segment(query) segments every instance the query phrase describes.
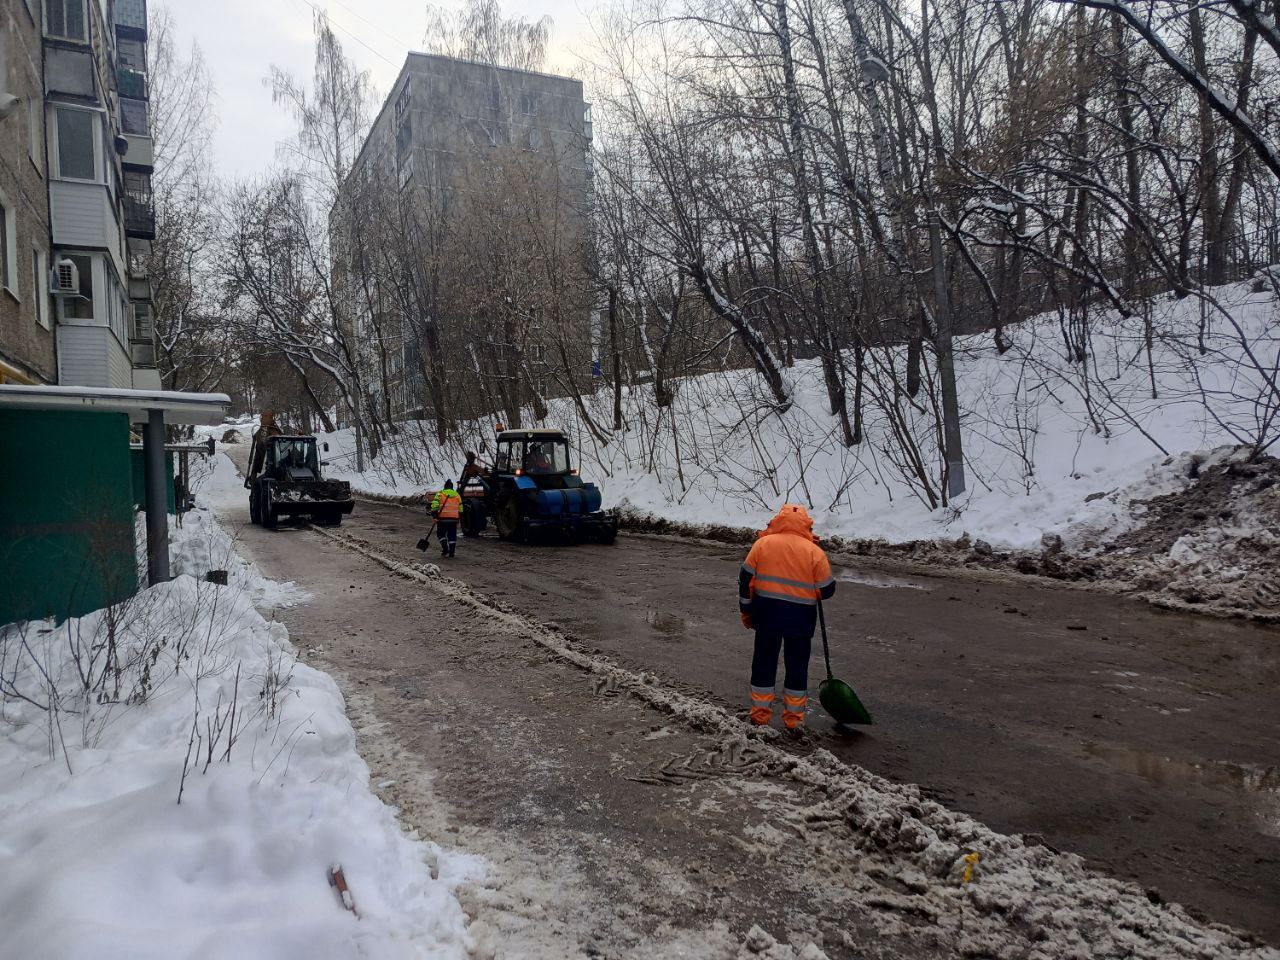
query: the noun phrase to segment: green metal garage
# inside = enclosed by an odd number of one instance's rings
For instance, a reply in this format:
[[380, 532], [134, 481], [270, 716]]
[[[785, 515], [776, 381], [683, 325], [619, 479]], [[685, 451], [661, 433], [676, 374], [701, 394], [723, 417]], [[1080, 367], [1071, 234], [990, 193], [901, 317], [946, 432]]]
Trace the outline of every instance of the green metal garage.
[[157, 583], [169, 579], [167, 514], [172, 503], [171, 467], [163, 446], [165, 424], [221, 423], [231, 403], [225, 395], [61, 387], [0, 385], [0, 624], [26, 619], [75, 617], [131, 596], [140, 587], [135, 531], [134, 456], [130, 449], [130, 423], [143, 423], [148, 582]]

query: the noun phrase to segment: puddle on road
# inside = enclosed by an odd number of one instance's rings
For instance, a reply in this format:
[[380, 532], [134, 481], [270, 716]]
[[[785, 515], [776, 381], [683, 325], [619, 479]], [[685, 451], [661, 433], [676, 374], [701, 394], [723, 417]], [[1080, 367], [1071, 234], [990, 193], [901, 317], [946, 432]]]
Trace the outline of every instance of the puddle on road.
[[685, 619], [665, 612], [654, 610], [649, 610], [646, 615], [646, 622], [662, 635], [671, 639], [683, 637], [687, 634], [687, 623]]
[[932, 588], [922, 584], [908, 580], [885, 575], [865, 573], [844, 568], [837, 568], [835, 579], [839, 582], [846, 582], [883, 589], [908, 589], [928, 591]]
[[1280, 837], [1280, 767], [1217, 761], [1194, 763], [1176, 760], [1169, 757], [1121, 746], [1085, 743], [1085, 753], [1127, 773], [1135, 774], [1158, 786], [1169, 787], [1192, 785], [1226, 789], [1238, 793], [1255, 811], [1266, 834]]

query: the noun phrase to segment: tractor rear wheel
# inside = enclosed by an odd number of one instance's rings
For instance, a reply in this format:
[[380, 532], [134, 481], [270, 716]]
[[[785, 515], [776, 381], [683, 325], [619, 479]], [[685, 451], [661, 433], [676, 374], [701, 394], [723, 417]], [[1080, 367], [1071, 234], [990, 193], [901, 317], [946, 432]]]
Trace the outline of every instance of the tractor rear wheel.
[[260, 525], [262, 521], [258, 493], [256, 489], [250, 491], [250, 499], [249, 506], [251, 523], [255, 525]]
[[496, 505], [494, 521], [499, 537], [505, 541], [519, 541], [521, 537], [523, 527], [519, 503], [515, 495], [508, 495], [503, 497]]

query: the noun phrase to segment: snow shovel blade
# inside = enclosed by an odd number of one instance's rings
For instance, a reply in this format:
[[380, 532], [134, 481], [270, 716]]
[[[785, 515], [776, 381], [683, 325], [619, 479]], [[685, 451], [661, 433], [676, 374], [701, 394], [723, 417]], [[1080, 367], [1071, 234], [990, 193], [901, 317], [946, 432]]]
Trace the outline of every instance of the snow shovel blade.
[[418, 550], [425, 552], [429, 546], [429, 542], [428, 538], [424, 537], [419, 540], [416, 545]]
[[829, 678], [821, 682], [819, 689], [819, 700], [823, 707], [838, 724], [855, 725], [873, 725], [874, 721], [852, 687], [843, 681], [835, 678]]

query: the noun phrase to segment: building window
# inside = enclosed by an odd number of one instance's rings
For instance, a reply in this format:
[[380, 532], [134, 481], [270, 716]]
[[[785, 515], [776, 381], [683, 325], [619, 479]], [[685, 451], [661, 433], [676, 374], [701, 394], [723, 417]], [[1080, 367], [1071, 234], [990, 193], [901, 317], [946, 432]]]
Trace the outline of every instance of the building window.
[[527, 132], [527, 137], [526, 141], [528, 150], [535, 151], [539, 150], [542, 144], [542, 133], [540, 129], [536, 128], [530, 128]]
[[489, 105], [491, 110], [498, 111], [501, 109], [501, 93], [500, 88], [497, 82], [492, 82], [489, 88]]
[[59, 259], [69, 260], [75, 265], [78, 276], [79, 295], [62, 295], [58, 297], [61, 308], [61, 319], [66, 320], [92, 320], [94, 316], [94, 284], [93, 280], [94, 258], [83, 254], [60, 254]]
[[395, 117], [398, 120], [405, 116], [409, 110], [411, 102], [411, 89], [410, 85], [407, 81], [404, 87], [398, 96], [395, 103]]
[[57, 120], [58, 164], [58, 176], [62, 178], [97, 181], [95, 130], [98, 121], [96, 113], [83, 110], [60, 107], [55, 110]]
[[16, 214], [14, 208], [8, 205], [6, 198], [0, 193], [0, 287], [10, 292], [13, 296], [17, 297], [17, 276], [15, 258], [16, 230]]
[[543, 345], [539, 343], [534, 343], [529, 346], [528, 354], [531, 361], [537, 363], [542, 363], [545, 359], [545, 350]]
[[149, 135], [148, 107], [148, 101], [121, 97], [119, 102], [121, 123], [123, 133], [144, 136]]
[[123, 288], [116, 278], [113, 271], [107, 266], [108, 318], [108, 324], [121, 345], [127, 350], [129, 342], [129, 322], [128, 301]]
[[525, 115], [530, 116], [536, 116], [538, 112], [538, 105], [536, 96], [527, 93], [520, 96], [520, 112]]
[[411, 119], [406, 116], [399, 124], [396, 133], [396, 160], [398, 166], [402, 166], [411, 149], [412, 138]]
[[133, 304], [134, 332], [134, 338], [149, 341], [153, 340], [153, 320], [151, 304], [139, 300]]
[[32, 249], [32, 294], [35, 318], [40, 325], [46, 329], [51, 329], [51, 319], [47, 305], [48, 295], [47, 289], [48, 283], [48, 276], [46, 256], [44, 252], [38, 249]]
[[117, 38], [117, 55], [120, 66], [139, 73], [145, 73], [147, 69], [145, 44], [139, 40], [127, 38]]
[[46, 32], [51, 36], [83, 42], [88, 42], [87, 22], [85, 0], [48, 0], [46, 5], [47, 17]]

